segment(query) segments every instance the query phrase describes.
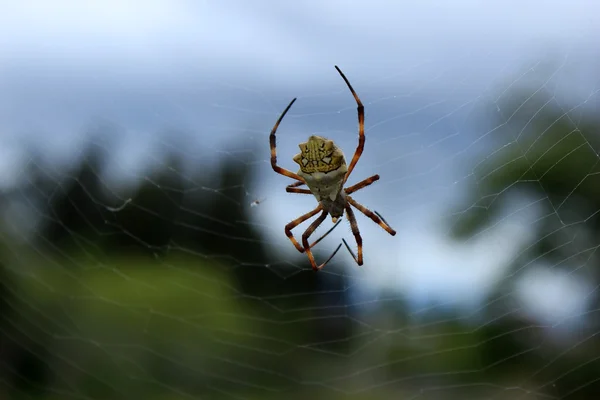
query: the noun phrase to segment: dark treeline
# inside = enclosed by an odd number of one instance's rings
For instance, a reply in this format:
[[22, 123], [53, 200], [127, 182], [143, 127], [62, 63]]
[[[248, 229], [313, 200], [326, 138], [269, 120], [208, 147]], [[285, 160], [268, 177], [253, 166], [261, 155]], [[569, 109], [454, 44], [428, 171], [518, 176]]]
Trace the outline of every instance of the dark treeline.
[[[102, 172], [111, 158], [111, 144], [105, 139], [118, 137], [111, 125], [90, 135], [94, 139], [104, 134], [103, 145], [99, 146], [92, 141], [82, 152], [79, 160], [70, 170], [59, 170], [44, 164], [33, 150], [22, 184], [16, 190], [2, 194], [4, 199], [23, 203], [39, 222], [38, 228], [27, 240], [25, 248], [53, 261], [53, 267], [78, 273], [82, 256], [92, 262], [110, 266], [112, 258], [127, 255], [146, 257], [152, 262], [167, 263], [173, 257], [188, 257], [192, 268], [210, 268], [228, 271], [236, 285], [240, 298], [246, 298], [249, 304], [257, 305], [253, 299], [284, 295], [291, 299], [295, 308], [306, 309], [346, 304], [342, 280], [324, 276], [319, 279], [310, 268], [286, 277], [264, 266], [278, 260], [269, 253], [269, 246], [251, 222], [246, 191], [252, 187], [254, 177], [250, 175], [251, 151], [258, 144], [246, 142], [241, 144], [243, 150], [234, 157], [224, 157], [215, 175], [207, 176], [202, 165], [191, 172], [186, 159], [175, 150], [165, 149], [159, 167], [155, 166], [131, 183], [131, 187], [114, 190], [102, 178]], [[2, 313], [0, 340], [4, 354], [2, 377], [16, 391], [42, 390], [46, 381], [54, 374], [44, 357], [44, 349], [22, 336], [25, 329], [36, 330], [35, 324], [25, 328], [26, 323], [18, 313], [25, 306], [9, 287], [14, 277], [10, 269], [3, 268], [0, 286], [0, 309]], [[329, 341], [350, 335], [348, 323], [343, 321], [333, 329], [323, 330], [305, 323], [301, 341], [310, 342]], [[291, 266], [305, 263], [305, 255], [298, 254], [289, 260]], [[272, 318], [272, 309], [260, 303], [256, 311]], [[321, 316], [326, 316], [328, 311], [314, 311]], [[315, 295], [294, 297], [294, 293]], [[326, 290], [329, 294], [318, 295], [319, 290]], [[47, 335], [51, 332], [37, 332], [36, 335]], [[18, 268], [29, 268], [16, 262]], [[137, 263], [128, 268], [140, 268]]]

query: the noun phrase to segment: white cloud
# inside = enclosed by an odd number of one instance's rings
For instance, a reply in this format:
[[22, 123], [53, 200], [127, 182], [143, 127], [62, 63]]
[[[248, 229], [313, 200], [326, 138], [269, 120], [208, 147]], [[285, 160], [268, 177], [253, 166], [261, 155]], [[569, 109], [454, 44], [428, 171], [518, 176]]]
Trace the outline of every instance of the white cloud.
[[524, 312], [536, 320], [544, 324], [551, 325], [566, 321], [566, 326], [573, 325], [574, 321], [581, 320], [594, 292], [594, 287], [580, 276], [574, 275], [545, 263], [528, 269], [516, 285], [516, 296], [523, 306]]
[[5, 2], [0, 13], [0, 46], [6, 61], [33, 60], [39, 65], [51, 63], [79, 63], [113, 65], [115, 61], [135, 63], [141, 70], [155, 67], [190, 72], [236, 73], [226, 79], [248, 81], [248, 75], [284, 80], [290, 77], [320, 79], [323, 65], [362, 65], [369, 70], [393, 73], [411, 61], [435, 58], [446, 63], [453, 59], [460, 62], [466, 52], [476, 52], [482, 60], [486, 52], [515, 53], [549, 44], [558, 47], [569, 47], [580, 40], [589, 43], [600, 35], [600, 6], [590, 1], [522, 3], [514, 0], [494, 3], [469, 0], [449, 2], [434, 1], [393, 3], [377, 0], [365, 7], [361, 4], [341, 1], [285, 3], [272, 2], [156, 0], [125, 2], [115, 0], [78, 2], [74, 0], [42, 1], [25, 0], [20, 2]]
[[70, 34], [72, 42], [84, 39], [86, 35], [98, 35], [117, 36], [142, 35], [164, 31], [186, 21], [190, 22], [194, 19], [190, 13], [190, 2], [174, 0], [155, 0], [133, 1], [106, 0], [98, 1], [57, 0], [50, 2], [39, 0], [26, 0], [17, 2], [4, 2], [0, 19], [0, 30], [24, 37], [37, 37], [41, 40], [50, 38], [38, 35], [42, 32], [46, 34]]

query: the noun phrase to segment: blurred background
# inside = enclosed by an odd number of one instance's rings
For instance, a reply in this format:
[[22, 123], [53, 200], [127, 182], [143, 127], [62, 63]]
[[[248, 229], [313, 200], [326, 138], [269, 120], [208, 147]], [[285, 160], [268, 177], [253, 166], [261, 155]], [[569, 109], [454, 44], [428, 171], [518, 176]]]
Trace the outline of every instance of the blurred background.
[[[593, 399], [600, 390], [600, 264], [600, 103], [600, 7], [594, 1], [457, 1], [279, 2], [262, 0], [28, 1], [0, 3], [0, 399], [306, 399]], [[366, 108], [366, 147], [348, 185], [378, 173], [382, 178], [353, 197], [380, 214], [399, 232], [394, 238], [358, 212], [357, 217], [364, 244], [364, 266], [358, 267], [344, 247], [322, 271], [314, 274], [305, 255], [297, 252], [284, 233], [284, 224], [317, 206], [313, 196], [285, 193], [289, 179], [271, 171], [268, 134], [290, 99], [299, 98], [278, 128], [278, 164], [295, 172], [294, 154], [311, 133], [333, 139], [350, 160], [357, 143], [356, 103], [333, 65], [343, 69]], [[316, 261], [324, 261], [344, 238], [357, 248], [346, 220], [315, 248]], [[315, 235], [333, 226], [329, 218]], [[308, 222], [294, 231], [300, 236]]]

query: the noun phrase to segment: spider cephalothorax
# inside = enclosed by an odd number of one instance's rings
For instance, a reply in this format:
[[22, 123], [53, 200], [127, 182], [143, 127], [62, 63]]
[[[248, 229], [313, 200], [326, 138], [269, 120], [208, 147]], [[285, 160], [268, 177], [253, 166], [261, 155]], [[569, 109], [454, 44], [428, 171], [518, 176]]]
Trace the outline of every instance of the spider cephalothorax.
[[334, 222], [336, 222], [337, 218], [343, 215], [343, 202], [337, 208], [334, 203], [342, 193], [343, 181], [348, 169], [345, 160], [343, 152], [337, 147], [333, 141], [316, 135], [311, 135], [308, 141], [299, 145], [301, 152], [292, 159], [300, 165], [298, 174], [304, 181], [319, 202], [325, 202], [331, 205], [324, 207], [332, 216]]
[[[297, 181], [285, 187], [287, 192], [314, 195], [319, 203], [315, 209], [299, 217], [285, 226], [285, 233], [299, 252], [306, 252], [313, 269], [318, 270], [324, 267], [340, 248], [341, 243], [330, 257], [321, 265], [317, 265], [310, 249], [331, 232], [332, 228], [309, 246], [308, 239], [329, 213], [334, 223], [343, 215], [345, 211], [358, 247], [358, 256], [354, 255], [345, 240], [342, 240], [359, 266], [363, 264], [362, 241], [352, 206], [364, 214], [392, 235], [397, 234], [378, 213], [369, 210], [351, 198], [350, 194], [368, 186], [379, 179], [378, 175], [371, 176], [348, 188], [342, 188], [363, 152], [365, 139], [364, 130], [364, 107], [351, 85], [340, 69], [335, 67], [342, 77], [356, 100], [359, 126], [359, 144], [348, 167], [343, 152], [337, 147], [333, 141], [316, 135], [310, 136], [307, 142], [299, 144], [301, 152], [292, 159], [301, 166], [298, 173], [294, 173], [277, 165], [276, 146], [276, 131], [283, 118], [296, 100], [295, 97], [288, 105], [275, 124], [270, 134], [271, 164], [274, 171]], [[302, 236], [302, 247], [297, 241], [291, 231], [297, 226], [315, 215], [321, 211], [321, 215], [308, 227]], [[307, 185], [308, 189], [298, 188], [303, 185]]]
[[307, 142], [298, 144], [301, 152], [292, 159], [299, 164], [301, 172], [309, 174], [316, 172], [328, 173], [342, 168], [344, 174], [347, 170], [346, 164], [343, 152], [337, 147], [333, 141], [316, 135], [311, 135]]

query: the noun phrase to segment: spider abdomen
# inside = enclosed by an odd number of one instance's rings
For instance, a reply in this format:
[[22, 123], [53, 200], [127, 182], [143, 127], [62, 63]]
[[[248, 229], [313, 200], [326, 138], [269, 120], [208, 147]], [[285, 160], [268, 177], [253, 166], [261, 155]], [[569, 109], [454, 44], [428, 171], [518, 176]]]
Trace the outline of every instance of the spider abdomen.
[[336, 200], [341, 192], [344, 178], [348, 170], [343, 152], [337, 147], [333, 141], [316, 135], [311, 135], [307, 142], [301, 143], [299, 145], [301, 152], [293, 158], [295, 162], [299, 164], [300, 168], [298, 174], [306, 183], [308, 187], [319, 202], [329, 201], [332, 202]]
[[338, 218], [343, 216], [345, 207], [347, 203], [344, 192], [341, 189], [335, 198], [336, 199], [324, 198], [319, 201], [325, 211], [326, 210], [332, 217], [334, 224]]
[[300, 171], [298, 173], [304, 180], [306, 184], [318, 201], [321, 201], [327, 199], [332, 201], [336, 199], [341, 191], [345, 172], [341, 174], [341, 171], [334, 171], [327, 173], [316, 172], [311, 174], [307, 174]]

